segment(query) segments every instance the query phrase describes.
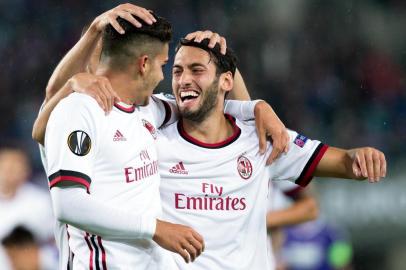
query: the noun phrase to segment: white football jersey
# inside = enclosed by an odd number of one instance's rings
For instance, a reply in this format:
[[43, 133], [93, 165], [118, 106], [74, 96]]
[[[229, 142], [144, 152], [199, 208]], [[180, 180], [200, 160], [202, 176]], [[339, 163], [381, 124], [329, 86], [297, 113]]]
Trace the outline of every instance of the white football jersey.
[[[151, 98], [149, 106], [142, 107], [128, 106], [116, 104], [112, 111], [107, 115], [102, 111], [96, 101], [92, 98], [83, 94], [73, 93], [59, 103], [52, 113], [48, 123], [45, 140], [46, 164], [50, 189], [56, 185], [81, 185], [85, 187], [90, 195], [96, 200], [129, 212], [142, 215], [148, 214], [154, 217], [161, 217], [161, 203], [159, 193], [160, 178], [158, 173], [157, 154], [155, 142], [158, 115], [165, 116], [163, 105], [157, 105]], [[59, 223], [57, 239], [61, 246], [67, 237], [73, 260], [70, 266], [74, 269], [157, 269], [156, 261], [161, 261], [162, 249], [150, 239], [129, 240], [105, 239], [69, 225]]]
[[258, 139], [254, 125], [250, 122], [241, 122], [226, 115], [234, 126], [234, 134], [225, 141], [214, 144], [207, 144], [194, 139], [183, 130], [181, 121], [170, 125], [159, 131], [158, 146], [159, 166], [162, 180], [160, 188], [165, 220], [190, 226], [202, 235], [205, 241], [205, 251], [193, 263], [185, 264], [181, 256], [175, 255], [176, 262], [181, 269], [233, 269], [269, 269], [267, 249], [266, 214], [267, 210], [268, 180], [288, 180], [304, 186], [311, 180], [313, 172], [327, 147], [319, 142], [311, 140], [290, 130], [291, 143], [289, 152], [278, 159], [270, 166], [266, 166], [266, 161], [271, 149], [264, 155], [259, 154]]

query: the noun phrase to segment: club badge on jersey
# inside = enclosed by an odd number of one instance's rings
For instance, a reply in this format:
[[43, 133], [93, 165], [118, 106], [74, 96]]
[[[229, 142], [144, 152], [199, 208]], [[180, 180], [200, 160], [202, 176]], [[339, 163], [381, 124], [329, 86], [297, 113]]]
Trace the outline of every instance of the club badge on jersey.
[[237, 161], [237, 169], [240, 176], [245, 180], [249, 179], [251, 177], [253, 168], [252, 169], [252, 165], [249, 159], [244, 156], [240, 156]]
[[144, 119], [142, 119], [142, 122], [144, 126], [150, 133], [155, 140], [157, 137], [156, 129], [155, 128], [151, 123]]
[[90, 151], [91, 147], [91, 140], [89, 135], [85, 132], [80, 130], [76, 130], [71, 133], [68, 137], [67, 143], [69, 148], [71, 152], [78, 156], [83, 156], [87, 155]]

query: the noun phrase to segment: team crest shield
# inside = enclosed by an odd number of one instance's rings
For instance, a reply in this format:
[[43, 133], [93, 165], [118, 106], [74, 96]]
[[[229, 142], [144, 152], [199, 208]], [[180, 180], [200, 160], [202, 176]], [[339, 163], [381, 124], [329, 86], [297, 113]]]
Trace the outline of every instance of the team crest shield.
[[252, 174], [252, 169], [253, 171], [252, 165], [249, 159], [244, 156], [240, 156], [237, 161], [237, 169], [239, 174], [242, 178], [246, 180], [250, 178]]
[[151, 123], [144, 119], [142, 119], [143, 124], [145, 128], [149, 131], [153, 138], [156, 139], [157, 137], [156, 129], [155, 128]]

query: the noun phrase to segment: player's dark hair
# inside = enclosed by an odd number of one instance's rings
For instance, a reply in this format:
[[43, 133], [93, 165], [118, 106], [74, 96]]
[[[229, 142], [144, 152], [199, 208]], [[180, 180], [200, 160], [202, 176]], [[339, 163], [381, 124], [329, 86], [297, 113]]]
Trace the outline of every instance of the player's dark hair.
[[135, 16], [133, 17], [136, 19], [142, 24], [142, 27], [138, 28], [126, 20], [119, 17], [118, 16], [117, 21], [124, 30], [124, 34], [118, 33], [111, 25], [107, 25], [103, 33], [102, 44], [101, 61], [108, 59], [112, 68], [122, 68], [127, 66], [134, 58], [143, 54], [147, 54], [153, 57], [161, 50], [163, 45], [170, 42], [172, 37], [172, 28], [170, 23], [166, 19], [153, 14], [153, 15], [156, 20], [152, 25], [147, 24], [141, 19]]
[[202, 49], [206, 51], [210, 54], [211, 59], [215, 63], [216, 67], [216, 76], [226, 72], [230, 71], [234, 77], [236, 69], [237, 59], [236, 55], [231, 48], [227, 48], [226, 54], [224, 56], [221, 52], [221, 49], [218, 43], [212, 48], [208, 47], [210, 40], [209, 38], [204, 39], [200, 42], [195, 42], [194, 40], [190, 40], [182, 38], [179, 42], [175, 50], [176, 54], [182, 46], [189, 46], [196, 47]]
[[3, 246], [8, 247], [16, 246], [20, 247], [36, 243], [36, 239], [35, 239], [33, 234], [29, 230], [22, 226], [17, 226], [6, 236], [3, 238], [1, 242]]

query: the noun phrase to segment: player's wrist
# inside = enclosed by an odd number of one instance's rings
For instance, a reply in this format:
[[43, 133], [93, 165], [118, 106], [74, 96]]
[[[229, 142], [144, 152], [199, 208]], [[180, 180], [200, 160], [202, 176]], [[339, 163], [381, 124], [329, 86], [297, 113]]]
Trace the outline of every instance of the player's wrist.
[[258, 99], [259, 100], [255, 100], [253, 112], [255, 117], [257, 117], [261, 111], [265, 110], [267, 106], [269, 106], [264, 100]]

